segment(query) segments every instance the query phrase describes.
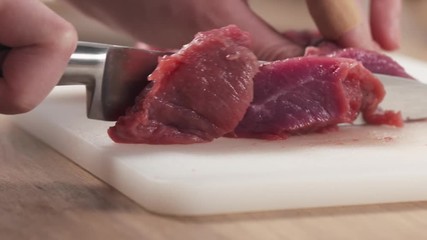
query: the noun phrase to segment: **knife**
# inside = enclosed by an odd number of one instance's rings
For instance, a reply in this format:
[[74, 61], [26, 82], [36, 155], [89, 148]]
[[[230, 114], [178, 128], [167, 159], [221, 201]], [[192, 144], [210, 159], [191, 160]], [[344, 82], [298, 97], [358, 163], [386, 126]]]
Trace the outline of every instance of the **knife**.
[[[158, 61], [158, 57], [173, 53], [169, 52], [148, 50], [105, 44], [86, 42], [79, 42], [76, 51], [72, 54], [67, 69], [57, 85], [66, 85], [85, 84], [87, 91], [87, 117], [93, 119], [111, 121], [115, 121], [119, 116], [123, 115], [127, 107], [131, 106], [134, 102], [135, 98], [147, 84], [147, 76], [156, 68]], [[404, 121], [410, 121], [427, 119], [427, 96], [427, 85], [415, 80], [381, 74], [373, 74], [383, 83], [386, 93], [385, 97], [380, 104], [381, 109], [400, 111]]]
[[427, 85], [416, 80], [380, 74], [373, 74], [383, 83], [386, 93], [386, 94], [383, 100], [380, 104], [380, 108], [387, 110], [401, 111], [402, 117], [405, 122], [423, 120], [427, 120]]
[[[57, 85], [66, 85], [85, 84], [87, 91], [87, 117], [93, 119], [111, 121], [115, 121], [119, 116], [123, 115], [126, 109], [133, 104], [136, 97], [147, 83], [147, 76], [156, 68], [158, 61], [158, 57], [172, 53], [168, 52], [138, 49], [114, 45], [86, 42], [79, 42], [76, 51], [71, 57], [67, 69]], [[427, 99], [427, 85], [411, 79], [380, 74], [374, 74], [383, 84], [387, 94], [379, 106], [383, 109], [401, 111], [404, 121], [410, 121], [427, 119], [427, 103], [423, 104], [423, 99]]]
[[93, 119], [111, 121], [115, 121], [120, 116], [124, 114], [126, 109], [134, 103], [136, 97], [148, 82], [146, 77], [156, 68], [158, 61], [158, 57], [167, 54], [167, 52], [139, 49], [121, 46], [80, 41], [75, 51], [70, 58], [68, 65], [62, 77], [57, 85], [71, 85], [82, 84], [86, 85], [87, 111], [87, 117]]

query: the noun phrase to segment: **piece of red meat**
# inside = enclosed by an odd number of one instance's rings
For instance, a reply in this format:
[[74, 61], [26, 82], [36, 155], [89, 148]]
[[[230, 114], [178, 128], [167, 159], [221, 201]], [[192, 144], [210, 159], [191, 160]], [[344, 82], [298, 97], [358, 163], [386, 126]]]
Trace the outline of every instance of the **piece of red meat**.
[[325, 56], [334, 58], [338, 57], [354, 59], [361, 62], [367, 69], [374, 73], [383, 74], [402, 77], [413, 79], [413, 77], [408, 74], [402, 66], [395, 61], [390, 57], [386, 55], [376, 51], [362, 49], [350, 48], [345, 48], [341, 49], [332, 43], [323, 43], [316, 47], [307, 47], [306, 49], [305, 56]]
[[[127, 114], [119, 118], [115, 126], [110, 128], [108, 132], [113, 141], [124, 143], [183, 144], [206, 142], [225, 135], [235, 137], [250, 137], [270, 139], [282, 139], [292, 135], [323, 131], [336, 128], [339, 123], [352, 123], [360, 112], [369, 124], [386, 124], [396, 126], [402, 126], [402, 119], [399, 113], [378, 110], [378, 106], [385, 94], [382, 84], [361, 64], [367, 59], [374, 62], [383, 59], [382, 63], [386, 68], [397, 69], [399, 65], [390, 59], [382, 58], [381, 54], [364, 50], [342, 49], [330, 42], [324, 42], [316, 47], [307, 47], [306, 56], [264, 64], [257, 75], [259, 65], [254, 55], [248, 48], [250, 40], [248, 35], [233, 25], [223, 28], [197, 34], [194, 40], [175, 54], [161, 59], [159, 65], [150, 77], [151, 83], [138, 97], [134, 106], [128, 110]], [[313, 44], [316, 35], [310, 33], [300, 36], [296, 33], [291, 38], [295, 41], [304, 41], [304, 44]]]
[[[320, 57], [299, 57], [266, 64], [260, 68], [260, 72], [254, 77], [254, 99], [248, 109], [244, 118], [230, 136], [272, 139], [281, 139], [286, 138], [290, 135], [296, 135], [317, 132], [332, 128], [341, 123], [352, 123], [360, 112], [375, 124], [388, 124], [401, 126], [402, 122], [400, 114], [388, 111], [382, 113], [377, 111], [378, 106], [385, 94], [383, 86], [380, 81], [376, 78], [356, 60], [342, 58]], [[387, 116], [393, 118], [394, 122], [381, 121], [381, 116]]]
[[352, 48], [343, 48], [330, 41], [322, 40], [321, 36], [318, 32], [305, 30], [307, 31], [287, 31], [282, 35], [297, 44], [305, 48], [305, 52], [304, 56], [320, 56], [337, 57], [354, 59], [361, 62], [367, 69], [374, 73], [403, 77], [412, 79], [413, 77], [407, 73], [401, 65], [388, 56], [380, 52], [376, 51]]
[[149, 78], [152, 82], [150, 89], [144, 91], [135, 104], [125, 115], [119, 118], [115, 125], [108, 130], [108, 134], [115, 142], [126, 143], [173, 144], [183, 144], [207, 142], [233, 131], [244, 115], [253, 97], [253, 78], [257, 71], [259, 65], [255, 56], [248, 48], [250, 44], [250, 39], [247, 33], [241, 31], [235, 25], [196, 34], [193, 41], [185, 46], [175, 54], [161, 58], [158, 66]]

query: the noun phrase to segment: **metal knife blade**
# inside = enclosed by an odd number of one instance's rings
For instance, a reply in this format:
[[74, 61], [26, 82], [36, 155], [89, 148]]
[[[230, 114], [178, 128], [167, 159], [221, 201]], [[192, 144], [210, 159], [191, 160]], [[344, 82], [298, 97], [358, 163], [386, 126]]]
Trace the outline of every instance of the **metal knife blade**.
[[86, 85], [87, 103], [87, 116], [92, 119], [112, 121], [116, 120], [119, 116], [124, 114], [125, 110], [132, 105], [136, 97], [147, 83], [147, 76], [154, 70], [157, 65], [158, 57], [170, 53], [158, 51], [153, 51], [114, 45], [86, 42], [79, 42], [77, 48], [70, 58], [67, 69], [57, 85], [71, 85], [82, 84]]
[[387, 110], [401, 111], [402, 116], [404, 121], [410, 121], [423, 120], [427, 119], [427, 84], [422, 83], [416, 80], [380, 74], [373, 74], [383, 83], [386, 93], [386, 94], [383, 100], [380, 104], [380, 108]]

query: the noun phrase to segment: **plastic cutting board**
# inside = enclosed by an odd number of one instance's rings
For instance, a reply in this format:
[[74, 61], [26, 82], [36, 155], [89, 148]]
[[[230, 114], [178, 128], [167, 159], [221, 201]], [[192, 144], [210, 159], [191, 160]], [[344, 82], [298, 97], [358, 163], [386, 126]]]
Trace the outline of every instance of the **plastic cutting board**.
[[[64, 86], [55, 88], [48, 98], [37, 108], [29, 113], [9, 118], [24, 129], [48, 144], [91, 173], [112, 186], [150, 211], [164, 214], [181, 215], [199, 215], [276, 210], [284, 209], [410, 201], [427, 200], [427, 122], [411, 123], [400, 129], [389, 127], [367, 126], [352, 126], [344, 127], [335, 132], [294, 137], [281, 141], [272, 141], [222, 138], [210, 143], [191, 145], [154, 146], [150, 145], [123, 145], [113, 143], [106, 134], [107, 130], [113, 123], [86, 119], [85, 114], [85, 88], [77, 86]], [[427, 76], [427, 63], [398, 55], [393, 57], [405, 67], [409, 73], [420, 79]]]

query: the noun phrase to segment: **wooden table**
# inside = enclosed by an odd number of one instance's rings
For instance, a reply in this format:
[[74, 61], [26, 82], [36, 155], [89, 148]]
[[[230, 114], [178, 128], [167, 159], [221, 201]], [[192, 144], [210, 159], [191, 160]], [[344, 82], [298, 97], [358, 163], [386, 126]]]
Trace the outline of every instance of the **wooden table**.
[[[421, 202], [294, 210], [247, 214], [213, 216], [192, 218], [184, 218], [161, 216], [150, 213], [74, 164], [63, 156], [38, 140], [12, 125], [0, 116], [0, 239], [115, 239], [241, 239], [326, 239], [427, 239], [427, 202]], [[427, 1], [419, 0], [405, 1], [403, 43], [401, 52], [427, 61]], [[304, 11], [301, 1], [289, 1], [291, 12]], [[308, 21], [301, 18], [301, 22]]]

